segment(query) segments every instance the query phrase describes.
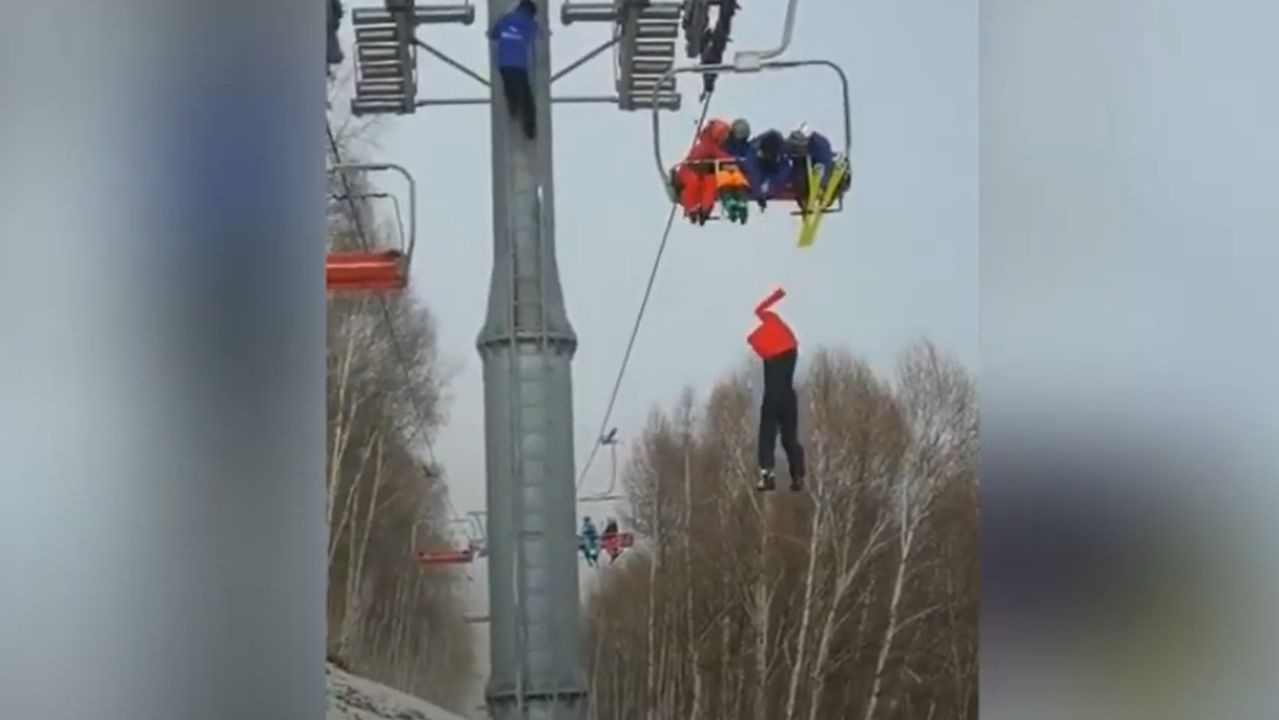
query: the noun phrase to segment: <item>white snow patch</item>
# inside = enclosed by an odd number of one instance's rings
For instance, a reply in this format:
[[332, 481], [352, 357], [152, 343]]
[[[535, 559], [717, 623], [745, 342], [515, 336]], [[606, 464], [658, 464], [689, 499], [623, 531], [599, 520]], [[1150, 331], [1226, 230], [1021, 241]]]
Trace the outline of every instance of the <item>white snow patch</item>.
[[328, 663], [326, 670], [329, 702], [326, 720], [468, 720], [463, 717], [418, 698], [406, 694], [369, 680], [352, 675]]

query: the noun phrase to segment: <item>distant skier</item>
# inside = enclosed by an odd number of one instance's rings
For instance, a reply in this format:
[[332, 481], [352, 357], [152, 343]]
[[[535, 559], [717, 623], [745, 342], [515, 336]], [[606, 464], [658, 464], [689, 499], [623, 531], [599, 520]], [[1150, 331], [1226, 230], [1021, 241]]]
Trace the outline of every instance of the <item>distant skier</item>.
[[609, 556], [610, 560], [610, 564], [616, 560], [621, 551], [621, 539], [617, 522], [614, 518], [609, 518], [606, 523], [601, 539], [601, 545], [603, 549]]
[[779, 433], [790, 471], [790, 489], [795, 492], [802, 489], [805, 472], [805, 462], [803, 449], [798, 438], [798, 399], [793, 385], [798, 353], [798, 343], [791, 329], [770, 307], [785, 297], [785, 290], [779, 288], [754, 309], [760, 324], [747, 338], [749, 344], [763, 361], [764, 371], [764, 390], [760, 413], [758, 441], [759, 491], [772, 491], [775, 487], [775, 449]]
[[591, 567], [597, 567], [600, 548], [600, 537], [597, 529], [590, 517], [586, 515], [583, 519], [582, 526], [578, 537], [580, 550], [587, 563]]
[[538, 31], [537, 10], [534, 0], [521, 0], [515, 8], [498, 19], [489, 31], [488, 38], [496, 44], [497, 60], [505, 97], [511, 116], [520, 120], [526, 136], [532, 140], [536, 134], [536, 110], [529, 71], [532, 60], [533, 45]]

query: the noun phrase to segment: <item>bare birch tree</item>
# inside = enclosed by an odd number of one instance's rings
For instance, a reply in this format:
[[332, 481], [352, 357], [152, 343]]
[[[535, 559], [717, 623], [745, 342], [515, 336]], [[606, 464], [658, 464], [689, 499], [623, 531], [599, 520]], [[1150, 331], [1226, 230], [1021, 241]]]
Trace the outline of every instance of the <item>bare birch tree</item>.
[[591, 718], [646, 720], [651, 717], [903, 720], [976, 717], [976, 406], [973, 384], [961, 367], [924, 342], [904, 354], [895, 382], [879, 378], [863, 363], [841, 352], [815, 352], [800, 383], [810, 475], [806, 494], [754, 492], [756, 402], [746, 375], [737, 372], [716, 385], [698, 410], [686, 394], [671, 414], [655, 413], [628, 461], [623, 478], [640, 543], [605, 574], [587, 606], [586, 647], [591, 648]]

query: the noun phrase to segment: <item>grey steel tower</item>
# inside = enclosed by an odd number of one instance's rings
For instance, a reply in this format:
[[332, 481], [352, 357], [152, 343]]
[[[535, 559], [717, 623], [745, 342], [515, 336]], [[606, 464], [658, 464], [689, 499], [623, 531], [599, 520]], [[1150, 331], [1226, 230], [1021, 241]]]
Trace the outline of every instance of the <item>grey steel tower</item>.
[[[493, 720], [517, 719], [562, 720], [579, 717], [585, 688], [578, 656], [578, 574], [575, 532], [575, 506], [571, 363], [578, 342], [567, 317], [556, 261], [552, 161], [552, 124], [547, 0], [537, 0], [542, 33], [536, 40], [530, 74], [537, 111], [537, 138], [530, 141], [507, 110], [493, 53], [491, 57], [491, 89], [493, 266], [486, 321], [476, 342], [483, 361], [488, 507], [491, 676], [485, 693]], [[489, 0], [489, 18], [495, 18], [512, 8], [512, 0]]]
[[[556, 262], [552, 158], [552, 107], [554, 103], [601, 103], [632, 111], [680, 109], [674, 78], [661, 77], [674, 67], [677, 41], [685, 5], [703, 5], [711, 0], [609, 0], [561, 4], [561, 21], [613, 24], [613, 37], [555, 73], [550, 72], [550, 1], [536, 0], [540, 28], [530, 72], [537, 109], [537, 138], [531, 141], [508, 112], [495, 59], [490, 49], [490, 81], [432, 47], [415, 34], [419, 26], [474, 23], [476, 13], [470, 3], [419, 5], [413, 0], [383, 0], [384, 8], [356, 8], [350, 14], [355, 29], [356, 93], [351, 105], [353, 114], [412, 114], [419, 108], [489, 104], [491, 112], [493, 261], [487, 317], [477, 339], [484, 375], [490, 647], [490, 676], [485, 695], [493, 720], [576, 720], [584, 714], [586, 689], [578, 651], [578, 600], [571, 364], [578, 342], [567, 316]], [[487, 97], [418, 99], [417, 53], [419, 49], [488, 87]], [[616, 45], [615, 95], [551, 97], [551, 83]], [[515, 6], [517, 0], [488, 0], [488, 26]], [[687, 27], [690, 37], [700, 37], [706, 23], [704, 19]]]

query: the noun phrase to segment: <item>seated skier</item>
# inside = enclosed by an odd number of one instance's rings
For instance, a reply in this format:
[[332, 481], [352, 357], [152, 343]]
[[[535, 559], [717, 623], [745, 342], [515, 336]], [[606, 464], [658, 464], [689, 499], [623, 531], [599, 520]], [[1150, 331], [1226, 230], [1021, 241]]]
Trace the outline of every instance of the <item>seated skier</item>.
[[618, 525], [615, 519], [609, 518], [606, 523], [605, 528], [601, 537], [601, 545], [604, 551], [610, 556], [610, 565], [616, 560], [621, 551], [621, 539], [618, 528]]
[[[820, 209], [825, 210], [834, 200], [837, 189], [828, 187], [833, 178], [839, 184], [843, 179], [843, 172], [838, 178], [834, 177], [836, 158], [829, 140], [820, 133], [810, 131], [805, 123], [787, 137], [786, 152], [791, 164], [790, 184], [801, 213], [807, 213], [820, 203]], [[817, 180], [817, 186], [813, 187], [813, 180]]]
[[730, 221], [745, 224], [748, 217], [750, 190], [750, 176], [754, 171], [751, 163], [750, 126], [746, 120], [739, 118], [732, 123], [728, 137], [723, 146], [724, 151], [732, 158], [733, 163], [722, 165], [716, 179], [719, 199], [725, 210], [725, 214]]
[[586, 515], [583, 519], [581, 530], [578, 536], [580, 550], [589, 567], [598, 567], [599, 546], [600, 538], [597, 530], [590, 517]]
[[760, 412], [757, 453], [760, 478], [756, 490], [769, 492], [775, 488], [775, 449], [779, 434], [790, 472], [790, 490], [801, 491], [805, 474], [805, 456], [798, 437], [798, 402], [794, 381], [798, 350], [797, 338], [787, 324], [770, 308], [785, 296], [785, 291], [779, 288], [756, 307], [755, 313], [761, 324], [746, 338], [749, 344], [764, 363], [764, 389]]
[[729, 126], [721, 120], [709, 120], [702, 129], [685, 159], [673, 170], [673, 185], [677, 190], [679, 201], [687, 218], [696, 224], [704, 225], [714, 211], [717, 192], [716, 175], [718, 162], [730, 158], [722, 147], [729, 134]]
[[744, 166], [752, 197], [762, 210], [766, 208], [768, 200], [775, 198], [786, 191], [792, 171], [790, 158], [785, 154], [785, 139], [779, 131], [771, 129], [751, 140], [747, 163]]

